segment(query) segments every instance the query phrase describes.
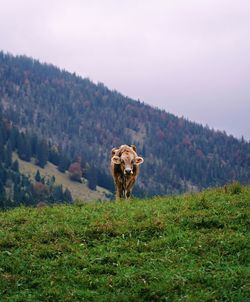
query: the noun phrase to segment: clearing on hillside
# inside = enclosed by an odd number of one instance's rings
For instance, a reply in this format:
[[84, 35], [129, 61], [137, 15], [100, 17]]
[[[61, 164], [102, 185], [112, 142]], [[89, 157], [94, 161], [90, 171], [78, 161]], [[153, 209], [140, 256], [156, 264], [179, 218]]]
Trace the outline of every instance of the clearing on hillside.
[[109, 200], [108, 196], [112, 195], [109, 191], [101, 187], [97, 186], [96, 190], [92, 190], [88, 188], [87, 183], [86, 185], [87, 180], [85, 180], [85, 183], [81, 183], [74, 181], [70, 180], [69, 176], [68, 176], [67, 172], [63, 173], [59, 171], [55, 165], [49, 162], [42, 168], [36, 165], [32, 162], [28, 162], [23, 160], [18, 157], [16, 153], [13, 153], [13, 160], [18, 159], [20, 172], [34, 180], [37, 171], [38, 169], [43, 177], [52, 178], [50, 177], [55, 176], [57, 186], [58, 185], [62, 185], [64, 189], [68, 188], [70, 191], [74, 200], [83, 200], [86, 202], [97, 200]]

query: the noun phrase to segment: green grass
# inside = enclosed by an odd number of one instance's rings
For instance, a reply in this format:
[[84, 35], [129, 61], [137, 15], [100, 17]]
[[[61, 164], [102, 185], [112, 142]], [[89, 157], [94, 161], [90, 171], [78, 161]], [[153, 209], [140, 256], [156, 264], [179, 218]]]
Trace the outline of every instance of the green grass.
[[249, 301], [249, 240], [247, 236], [249, 228], [250, 187], [236, 188], [230, 187], [226, 189], [215, 189], [196, 194], [112, 203], [86, 204], [68, 206], [64, 205], [40, 208], [20, 208], [0, 213], [0, 301], [7, 301], [165, 301]]

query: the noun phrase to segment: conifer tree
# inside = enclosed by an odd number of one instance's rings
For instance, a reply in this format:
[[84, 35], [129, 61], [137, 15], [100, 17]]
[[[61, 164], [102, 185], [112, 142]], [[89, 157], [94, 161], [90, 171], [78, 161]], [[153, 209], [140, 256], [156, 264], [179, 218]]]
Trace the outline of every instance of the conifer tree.
[[0, 162], [4, 161], [4, 139], [2, 135], [3, 132], [2, 131], [0, 127]]
[[32, 154], [31, 145], [31, 141], [29, 137], [29, 136], [26, 135], [25, 140], [25, 161], [30, 161]]
[[46, 165], [48, 158], [48, 146], [45, 140], [42, 140], [42, 141], [38, 143], [37, 152], [37, 162], [40, 167], [44, 168], [45, 164]]
[[51, 146], [50, 145], [49, 151], [48, 160], [52, 163], [56, 165], [58, 165], [60, 161], [60, 155], [56, 148]]
[[68, 161], [67, 157], [63, 156], [61, 156], [58, 167], [58, 170], [63, 173], [68, 169], [69, 165], [69, 159]]
[[5, 148], [4, 153], [4, 157], [5, 167], [7, 168], [11, 166], [12, 162], [12, 150], [10, 141], [8, 141], [7, 146]]
[[37, 136], [34, 134], [32, 134], [31, 139], [31, 150], [32, 156], [36, 157], [37, 156], [38, 140]]
[[35, 176], [35, 180], [38, 182], [42, 181], [41, 180], [41, 177], [40, 172], [38, 169]]
[[64, 195], [64, 201], [71, 203], [73, 202], [73, 200], [70, 190], [67, 188], [66, 188], [63, 195]]
[[62, 202], [64, 199], [64, 197], [62, 185], [58, 185], [60, 186], [55, 186], [53, 192], [53, 197], [55, 202]]
[[21, 159], [25, 160], [26, 151], [25, 149], [26, 145], [25, 147], [25, 140], [23, 132], [22, 134], [21, 132], [18, 136], [17, 146], [17, 150], [18, 154]]
[[95, 167], [91, 166], [90, 166], [87, 171], [87, 175], [86, 176], [88, 180], [88, 187], [92, 190], [96, 190], [97, 180], [97, 171]]
[[11, 144], [12, 150], [18, 149], [17, 148], [18, 138], [19, 134], [18, 129], [16, 127], [12, 127], [10, 131], [10, 135], [9, 139]]
[[12, 170], [16, 172], [19, 172], [19, 165], [18, 160], [15, 160], [12, 165]]
[[1, 179], [0, 180], [0, 209], [3, 208], [5, 208], [5, 203], [6, 199], [5, 201], [6, 198], [5, 189]]

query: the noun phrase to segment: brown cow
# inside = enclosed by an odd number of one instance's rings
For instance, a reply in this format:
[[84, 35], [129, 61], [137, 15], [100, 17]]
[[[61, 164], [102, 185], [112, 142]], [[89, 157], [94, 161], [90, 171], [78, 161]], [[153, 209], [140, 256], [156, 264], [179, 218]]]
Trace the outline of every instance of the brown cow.
[[137, 178], [139, 174], [139, 165], [143, 163], [143, 158], [138, 156], [136, 152], [136, 147], [133, 145], [130, 146], [126, 145], [122, 145], [118, 148], [112, 148], [111, 166], [111, 170], [115, 185], [116, 189], [116, 199], [125, 198], [129, 198], [131, 194], [131, 191]]

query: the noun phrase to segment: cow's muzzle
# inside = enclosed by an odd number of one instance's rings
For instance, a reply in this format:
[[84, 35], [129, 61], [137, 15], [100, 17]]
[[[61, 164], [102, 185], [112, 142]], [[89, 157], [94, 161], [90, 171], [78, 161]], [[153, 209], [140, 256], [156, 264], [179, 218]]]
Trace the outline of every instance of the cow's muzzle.
[[124, 171], [125, 176], [126, 175], [130, 175], [134, 173], [133, 172], [132, 169], [128, 168], [127, 167]]

